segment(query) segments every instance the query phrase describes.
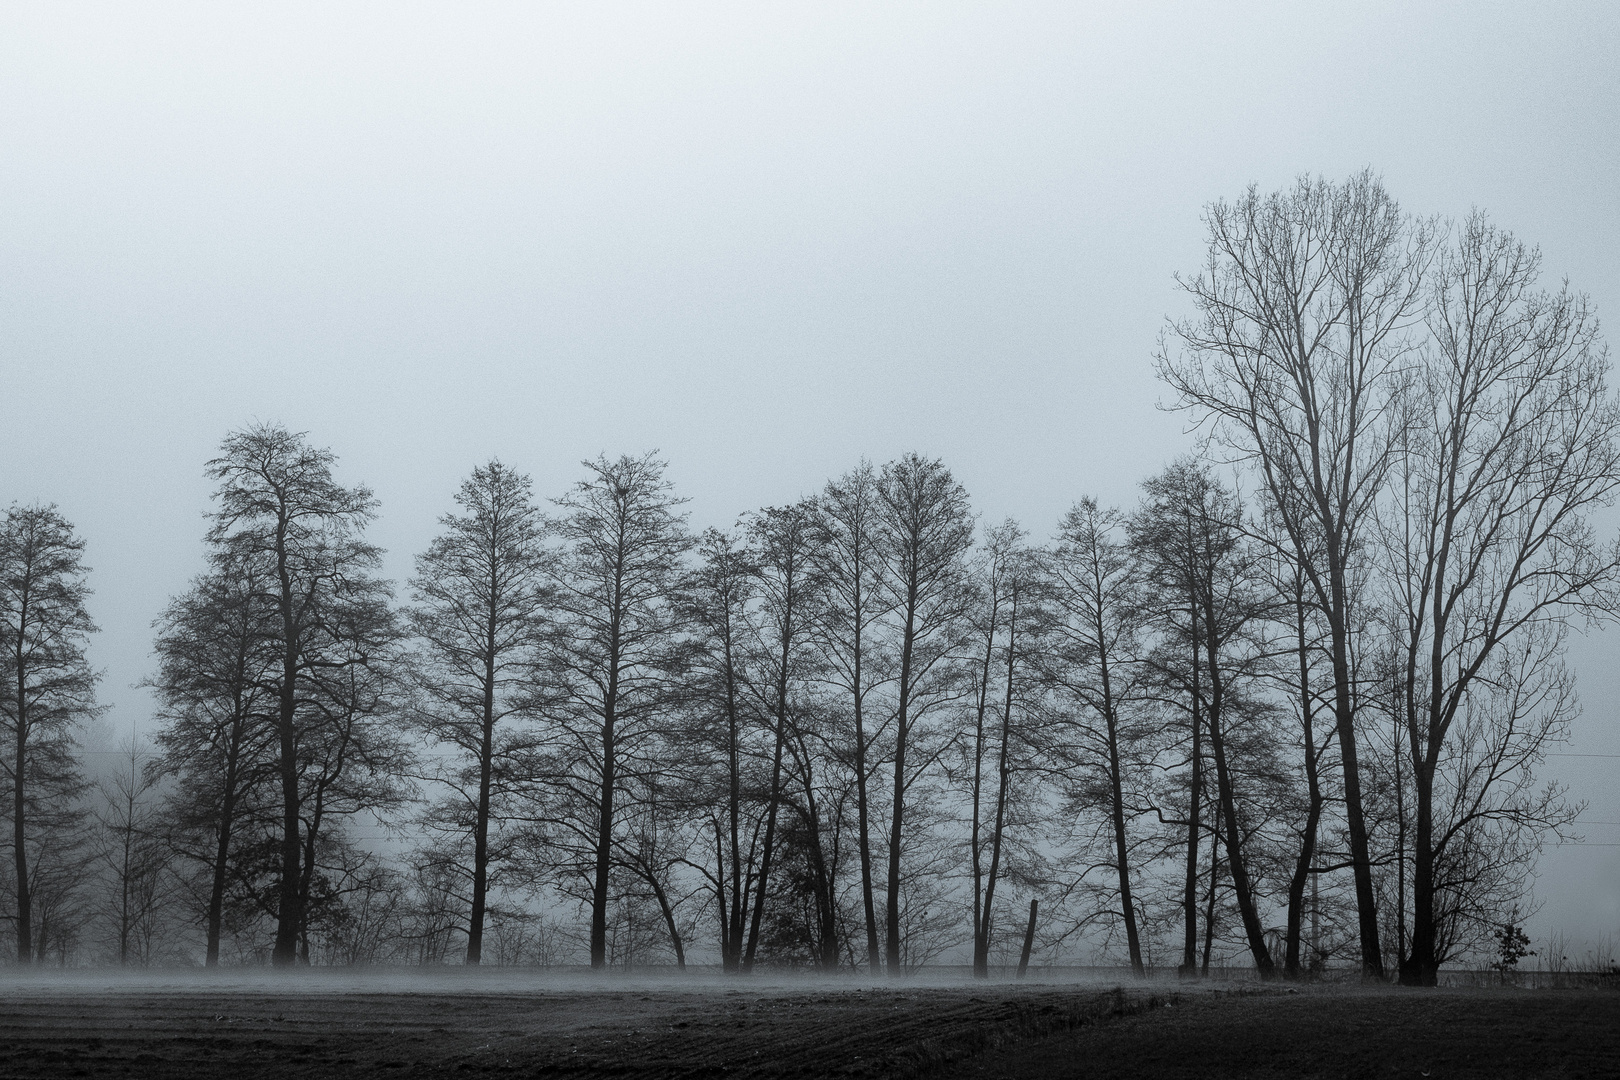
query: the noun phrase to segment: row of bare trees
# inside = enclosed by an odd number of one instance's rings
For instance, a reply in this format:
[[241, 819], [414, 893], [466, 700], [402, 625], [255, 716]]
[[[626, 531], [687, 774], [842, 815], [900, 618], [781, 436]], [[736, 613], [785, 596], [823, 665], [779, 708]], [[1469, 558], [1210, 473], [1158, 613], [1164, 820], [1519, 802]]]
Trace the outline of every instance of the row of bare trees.
[[[1367, 976], [1427, 985], [1527, 898], [1537, 848], [1578, 810], [1534, 772], [1578, 708], [1562, 655], [1569, 629], [1613, 612], [1620, 553], [1594, 526], [1620, 480], [1606, 353], [1584, 298], [1538, 289], [1539, 255], [1475, 214], [1459, 225], [1412, 219], [1368, 174], [1210, 206], [1206, 266], [1182, 282], [1194, 312], [1166, 330], [1158, 370], [1199, 433], [1199, 449], [1148, 480], [1134, 509], [1080, 499], [1041, 545], [1012, 522], [982, 528], [948, 468], [918, 454], [850, 470], [810, 497], [695, 534], [656, 455], [592, 460], [575, 488], [544, 505], [524, 475], [495, 460], [472, 471], [397, 605], [365, 533], [377, 500], [335, 480], [333, 455], [275, 424], [233, 432], [208, 470], [217, 484], [206, 569], [158, 620], [156, 760], [102, 791], [100, 862], [126, 942], [161, 876], [200, 931], [203, 960], [264, 955], [276, 964], [406, 957], [476, 963], [582, 952], [594, 967], [702, 953], [741, 973], [768, 962], [900, 972], [962, 946], [978, 975], [1028, 949], [1113, 948], [1137, 972], [1173, 963], [1190, 976], [1237, 950], [1264, 976], [1303, 977], [1335, 956], [1353, 956]], [[5, 709], [18, 958], [41, 957], [42, 869], [67, 850], [87, 804], [73, 726], [94, 712], [81, 546], [55, 511], [14, 509], [6, 517]]]

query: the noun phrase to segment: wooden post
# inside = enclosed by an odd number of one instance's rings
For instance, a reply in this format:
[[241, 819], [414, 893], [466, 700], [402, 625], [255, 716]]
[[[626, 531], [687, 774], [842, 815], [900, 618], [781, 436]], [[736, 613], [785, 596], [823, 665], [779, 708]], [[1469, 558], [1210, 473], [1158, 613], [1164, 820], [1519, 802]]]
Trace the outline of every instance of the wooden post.
[[1030, 911], [1019, 964], [1017, 971], [1017, 979], [1023, 979], [1026, 975], [1034, 937], [1038, 906], [1038, 899], [1032, 899], [1030, 905]]

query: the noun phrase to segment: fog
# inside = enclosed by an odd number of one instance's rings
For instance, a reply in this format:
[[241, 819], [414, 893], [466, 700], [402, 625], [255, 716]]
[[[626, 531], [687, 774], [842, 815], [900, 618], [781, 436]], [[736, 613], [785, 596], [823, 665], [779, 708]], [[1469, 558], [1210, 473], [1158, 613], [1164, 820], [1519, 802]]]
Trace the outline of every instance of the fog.
[[[1543, 250], [1547, 274], [1591, 295], [1600, 313], [1620, 309], [1620, 8], [1599, 2], [1538, 5], [817, 4], [794, 7], [739, 4], [9, 5], [0, 24], [0, 500], [56, 502], [89, 543], [105, 746], [149, 723], [150, 621], [200, 567], [207, 461], [225, 431], [255, 418], [281, 421], [337, 453], [341, 481], [370, 483], [383, 503], [374, 534], [402, 582], [464, 473], [493, 454], [533, 475], [537, 493], [558, 494], [580, 476], [580, 458], [660, 448], [698, 527], [808, 493], [864, 455], [880, 462], [912, 448], [947, 460], [988, 522], [1014, 515], [1040, 539], [1079, 495], [1129, 503], [1142, 478], [1192, 443], [1149, 368], [1164, 318], [1186, 310], [1172, 276], [1198, 267], [1203, 204], [1309, 173], [1339, 178], [1370, 164], [1409, 211], [1455, 217], [1477, 207]], [[1533, 931], [1590, 938], [1620, 930], [1620, 680], [1613, 632], [1574, 642], [1585, 711], [1567, 753], [1546, 770], [1589, 806], [1586, 844], [1546, 852]]]
[[[422, 967], [315, 967], [286, 970], [255, 966], [188, 971], [169, 968], [123, 971], [101, 968], [8, 971], [0, 975], [0, 993], [77, 996], [88, 994], [183, 994], [201, 991], [221, 995], [328, 995], [417, 993], [536, 994], [583, 993], [621, 995], [672, 993], [683, 995], [768, 995], [778, 992], [890, 993], [909, 990], [994, 988], [998, 991], [1021, 988], [1038, 990], [1054, 988], [1106, 989], [1122, 984], [1119, 969], [1063, 966], [1035, 969], [1019, 980], [1012, 970], [993, 970], [989, 980], [974, 980], [970, 968], [953, 966], [919, 969], [902, 980], [850, 971], [820, 972], [760, 968], [743, 982], [713, 966], [678, 972], [673, 968], [593, 973], [588, 969]], [[1194, 993], [1253, 981], [1249, 971], [1221, 972], [1213, 979], [1186, 985]], [[1149, 977], [1147, 984], [1178, 984], [1173, 971]]]

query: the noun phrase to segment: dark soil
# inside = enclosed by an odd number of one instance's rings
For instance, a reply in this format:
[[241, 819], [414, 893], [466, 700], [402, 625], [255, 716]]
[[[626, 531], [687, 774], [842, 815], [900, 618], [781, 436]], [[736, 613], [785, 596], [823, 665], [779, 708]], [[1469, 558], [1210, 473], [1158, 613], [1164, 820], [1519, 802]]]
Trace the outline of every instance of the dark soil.
[[1620, 994], [1612, 990], [1377, 990], [1309, 990], [1295, 994], [1182, 994], [1167, 1007], [985, 1053], [936, 1074], [951, 1080], [1055, 1080], [1072, 1077], [1099, 1080], [1146, 1077], [1179, 1080], [1366, 1077], [1489, 1078], [1620, 1078]]
[[1323, 989], [1256, 993], [1165, 986], [1121, 992], [1081, 986], [861, 987], [835, 981], [734, 991], [727, 983], [612, 986], [599, 981], [520, 986], [471, 981], [413, 991], [380, 985], [275, 984], [108, 986], [0, 983], [0, 1077], [262, 1078], [472, 1076], [661, 1078], [730, 1077], [1170, 1078], [1281, 1077], [1620, 1077], [1620, 993], [1605, 991]]
[[845, 984], [791, 991], [664, 988], [615, 992], [598, 982], [561, 990], [511, 992], [280, 993], [162, 989], [85, 992], [0, 989], [0, 1077], [109, 1076], [187, 1078], [413, 1077], [429, 1074], [565, 1077], [883, 1077], [921, 1075], [997, 1043], [1058, 1031], [1140, 1006], [1122, 994], [1089, 988], [855, 989]]

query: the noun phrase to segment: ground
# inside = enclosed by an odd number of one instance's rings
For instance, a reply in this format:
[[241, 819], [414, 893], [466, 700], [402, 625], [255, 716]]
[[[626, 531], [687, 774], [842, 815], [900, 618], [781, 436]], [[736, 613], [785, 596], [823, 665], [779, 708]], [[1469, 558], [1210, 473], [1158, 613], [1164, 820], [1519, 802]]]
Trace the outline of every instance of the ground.
[[810, 981], [752, 980], [746, 990], [723, 978], [538, 980], [492, 973], [412, 981], [399, 976], [312, 975], [279, 980], [267, 974], [186, 981], [170, 976], [120, 982], [92, 976], [0, 981], [0, 1077], [307, 1078], [485, 1074], [552, 1077], [945, 1077], [954, 1078], [1293, 1077], [1620, 1077], [1620, 992], [1493, 989], [1420, 991], [1345, 987], [1272, 988], [1154, 984], [1118, 989], [1092, 983], [861, 983], [842, 978]]

